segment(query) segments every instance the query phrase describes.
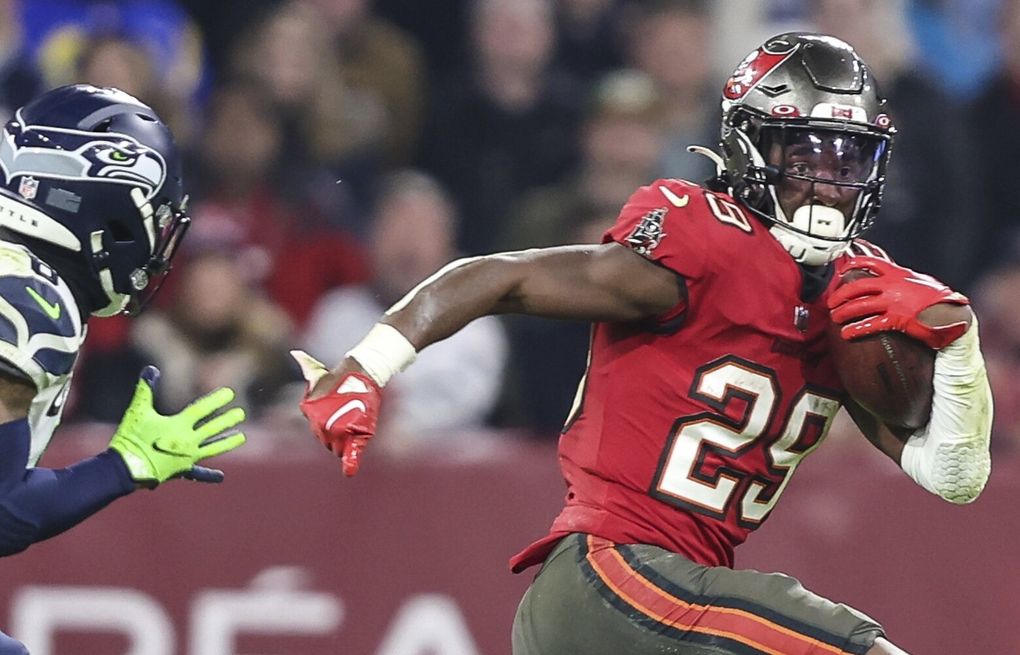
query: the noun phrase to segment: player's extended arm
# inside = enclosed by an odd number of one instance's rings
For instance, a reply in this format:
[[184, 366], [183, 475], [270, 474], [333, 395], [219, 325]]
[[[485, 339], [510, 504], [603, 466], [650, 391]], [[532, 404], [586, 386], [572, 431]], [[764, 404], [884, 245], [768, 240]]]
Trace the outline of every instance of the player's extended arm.
[[152, 410], [152, 386], [159, 373], [150, 366], [144, 372], [132, 402], [107, 451], [63, 469], [27, 468], [31, 436], [27, 415], [36, 388], [30, 383], [0, 372], [0, 557], [20, 552], [32, 544], [63, 532], [139, 486], [151, 487], [176, 475], [213, 483], [223, 478], [220, 472], [195, 466], [195, 461], [236, 448], [245, 441], [242, 433], [223, 434], [244, 420], [243, 410], [236, 408], [213, 416], [234, 398], [231, 390], [221, 389], [200, 399], [178, 414], [167, 417]]
[[637, 321], [660, 316], [681, 302], [681, 288], [676, 274], [615, 243], [602, 245], [568, 246], [498, 254], [455, 261], [428, 278], [387, 311], [383, 318], [337, 367], [329, 371], [303, 353], [294, 352], [310, 384], [302, 409], [319, 439], [342, 460], [345, 473], [352, 476], [357, 470], [361, 450], [374, 431], [381, 389], [393, 375], [411, 363], [418, 351], [457, 332], [476, 318], [491, 314], [518, 313], [551, 318], [621, 322]]
[[942, 326], [936, 318], [935, 306], [941, 303], [966, 304], [966, 299], [935, 280], [882, 260], [858, 257], [851, 266], [867, 268], [878, 275], [874, 278], [863, 278], [845, 284], [830, 297], [833, 320], [844, 325], [842, 334], [848, 339], [888, 330], [901, 331], [921, 340], [937, 351], [934, 365], [932, 411], [927, 425], [911, 434], [905, 434], [880, 422], [859, 406], [848, 404], [848, 411], [869, 440], [897, 462], [909, 476], [925, 489], [953, 503], [967, 503], [976, 499], [987, 483], [991, 465], [989, 450], [993, 409], [991, 392], [980, 347], [976, 319]]
[[462, 260], [452, 263], [414, 289], [386, 313], [383, 322], [396, 328], [419, 350], [456, 332], [476, 318], [489, 314], [516, 313], [552, 318], [615, 322], [637, 321], [659, 315], [674, 307], [680, 301], [680, 288], [676, 274], [647, 260], [632, 250], [615, 243], [601, 245], [569, 246], [498, 254]]

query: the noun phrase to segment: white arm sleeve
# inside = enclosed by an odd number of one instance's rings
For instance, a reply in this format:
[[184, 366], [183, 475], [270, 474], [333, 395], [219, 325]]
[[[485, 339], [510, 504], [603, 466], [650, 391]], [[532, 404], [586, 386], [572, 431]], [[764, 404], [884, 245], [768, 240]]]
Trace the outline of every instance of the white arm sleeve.
[[964, 335], [938, 352], [935, 359], [933, 384], [934, 392], [931, 415], [928, 424], [910, 436], [904, 447], [901, 459], [901, 468], [923, 488], [952, 503], [963, 504], [975, 500], [983, 489], [990, 475], [991, 463], [989, 449], [993, 410], [993, 403], [983, 358], [980, 351], [976, 319]]

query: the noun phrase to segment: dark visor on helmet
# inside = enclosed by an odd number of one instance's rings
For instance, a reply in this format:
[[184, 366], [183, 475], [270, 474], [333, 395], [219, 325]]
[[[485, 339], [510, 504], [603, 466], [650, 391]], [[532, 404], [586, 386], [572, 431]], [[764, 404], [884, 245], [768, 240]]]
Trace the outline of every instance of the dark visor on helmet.
[[824, 128], [783, 125], [779, 126], [763, 126], [761, 138], [761, 151], [769, 167], [779, 173], [779, 177], [850, 187], [863, 188], [875, 183], [881, 176], [883, 163], [888, 146], [888, 136], [869, 133], [855, 133]]

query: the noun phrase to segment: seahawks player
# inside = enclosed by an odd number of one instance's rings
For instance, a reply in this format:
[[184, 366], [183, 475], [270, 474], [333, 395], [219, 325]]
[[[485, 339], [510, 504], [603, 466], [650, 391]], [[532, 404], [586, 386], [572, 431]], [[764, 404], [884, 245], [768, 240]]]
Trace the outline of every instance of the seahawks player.
[[[588, 367], [560, 441], [560, 464], [568, 486], [565, 506], [549, 532], [510, 561], [514, 570], [543, 566], [521, 603], [512, 629], [515, 655], [674, 654], [901, 654], [873, 618], [809, 592], [787, 575], [733, 570], [734, 548], [767, 519], [800, 462], [820, 445], [838, 409], [845, 404], [867, 437], [925, 489], [955, 504], [973, 501], [988, 480], [991, 398], [974, 320], [945, 325], [929, 322], [927, 308], [943, 303], [966, 305], [966, 299], [936, 281], [896, 265], [859, 237], [878, 215], [893, 128], [870, 70], [847, 43], [824, 35], [793, 33], [772, 38], [742, 61], [723, 90], [722, 154], [700, 149], [717, 161], [719, 175], [706, 186], [675, 179], [658, 180], [634, 193], [599, 246], [572, 246], [493, 255], [454, 262], [408, 293], [331, 372], [296, 350], [310, 387], [301, 407], [318, 437], [353, 475], [376, 426], [382, 387], [423, 349], [482, 315], [511, 312], [594, 321]], [[932, 414], [926, 426], [903, 438], [849, 400], [835, 369], [826, 335], [834, 321], [848, 339], [895, 329], [936, 349]], [[835, 271], [867, 268], [872, 274], [838, 287]]]
[[[177, 153], [169, 130], [148, 106], [119, 90], [79, 85], [54, 89], [22, 107], [5, 127], [0, 144], [0, 507], [0, 557], [17, 553], [34, 543], [63, 532], [116, 499], [140, 487], [152, 488], [173, 477], [219, 483], [222, 472], [196, 465], [198, 461], [238, 448], [246, 438], [234, 429], [245, 417], [237, 406], [223, 411], [235, 396], [230, 389], [220, 388], [172, 416], [158, 414], [151, 403], [160, 372], [152, 366], [143, 370], [131, 403], [105, 452], [60, 470], [35, 467], [59, 422], [89, 318], [138, 311], [170, 268], [171, 259], [188, 225]], [[0, 655], [26, 652], [21, 644], [0, 634]]]

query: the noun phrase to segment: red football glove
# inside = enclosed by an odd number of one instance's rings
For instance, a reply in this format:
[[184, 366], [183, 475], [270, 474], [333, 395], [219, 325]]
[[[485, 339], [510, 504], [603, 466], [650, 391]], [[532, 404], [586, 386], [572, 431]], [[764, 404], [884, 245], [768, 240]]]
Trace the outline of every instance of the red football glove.
[[967, 329], [966, 321], [933, 328], [918, 319], [922, 311], [938, 303], [969, 305], [969, 300], [929, 275], [921, 274], [883, 259], [862, 256], [844, 260], [837, 265], [837, 276], [855, 270], [865, 270], [873, 274], [846, 282], [830, 295], [827, 302], [833, 321], [842, 326], [840, 332], [843, 339], [850, 340], [886, 331], [898, 331], [921, 341], [934, 350], [941, 349], [961, 336]]
[[331, 385], [327, 392], [313, 398], [309, 396], [319, 379], [329, 373], [325, 366], [302, 351], [291, 351], [292, 356], [297, 360], [308, 383], [308, 388], [299, 408], [308, 420], [314, 434], [328, 449], [341, 459], [341, 466], [344, 474], [350, 477], [356, 474], [360, 465], [361, 452], [375, 432], [381, 399], [381, 388], [368, 376], [359, 372], [342, 373]]

